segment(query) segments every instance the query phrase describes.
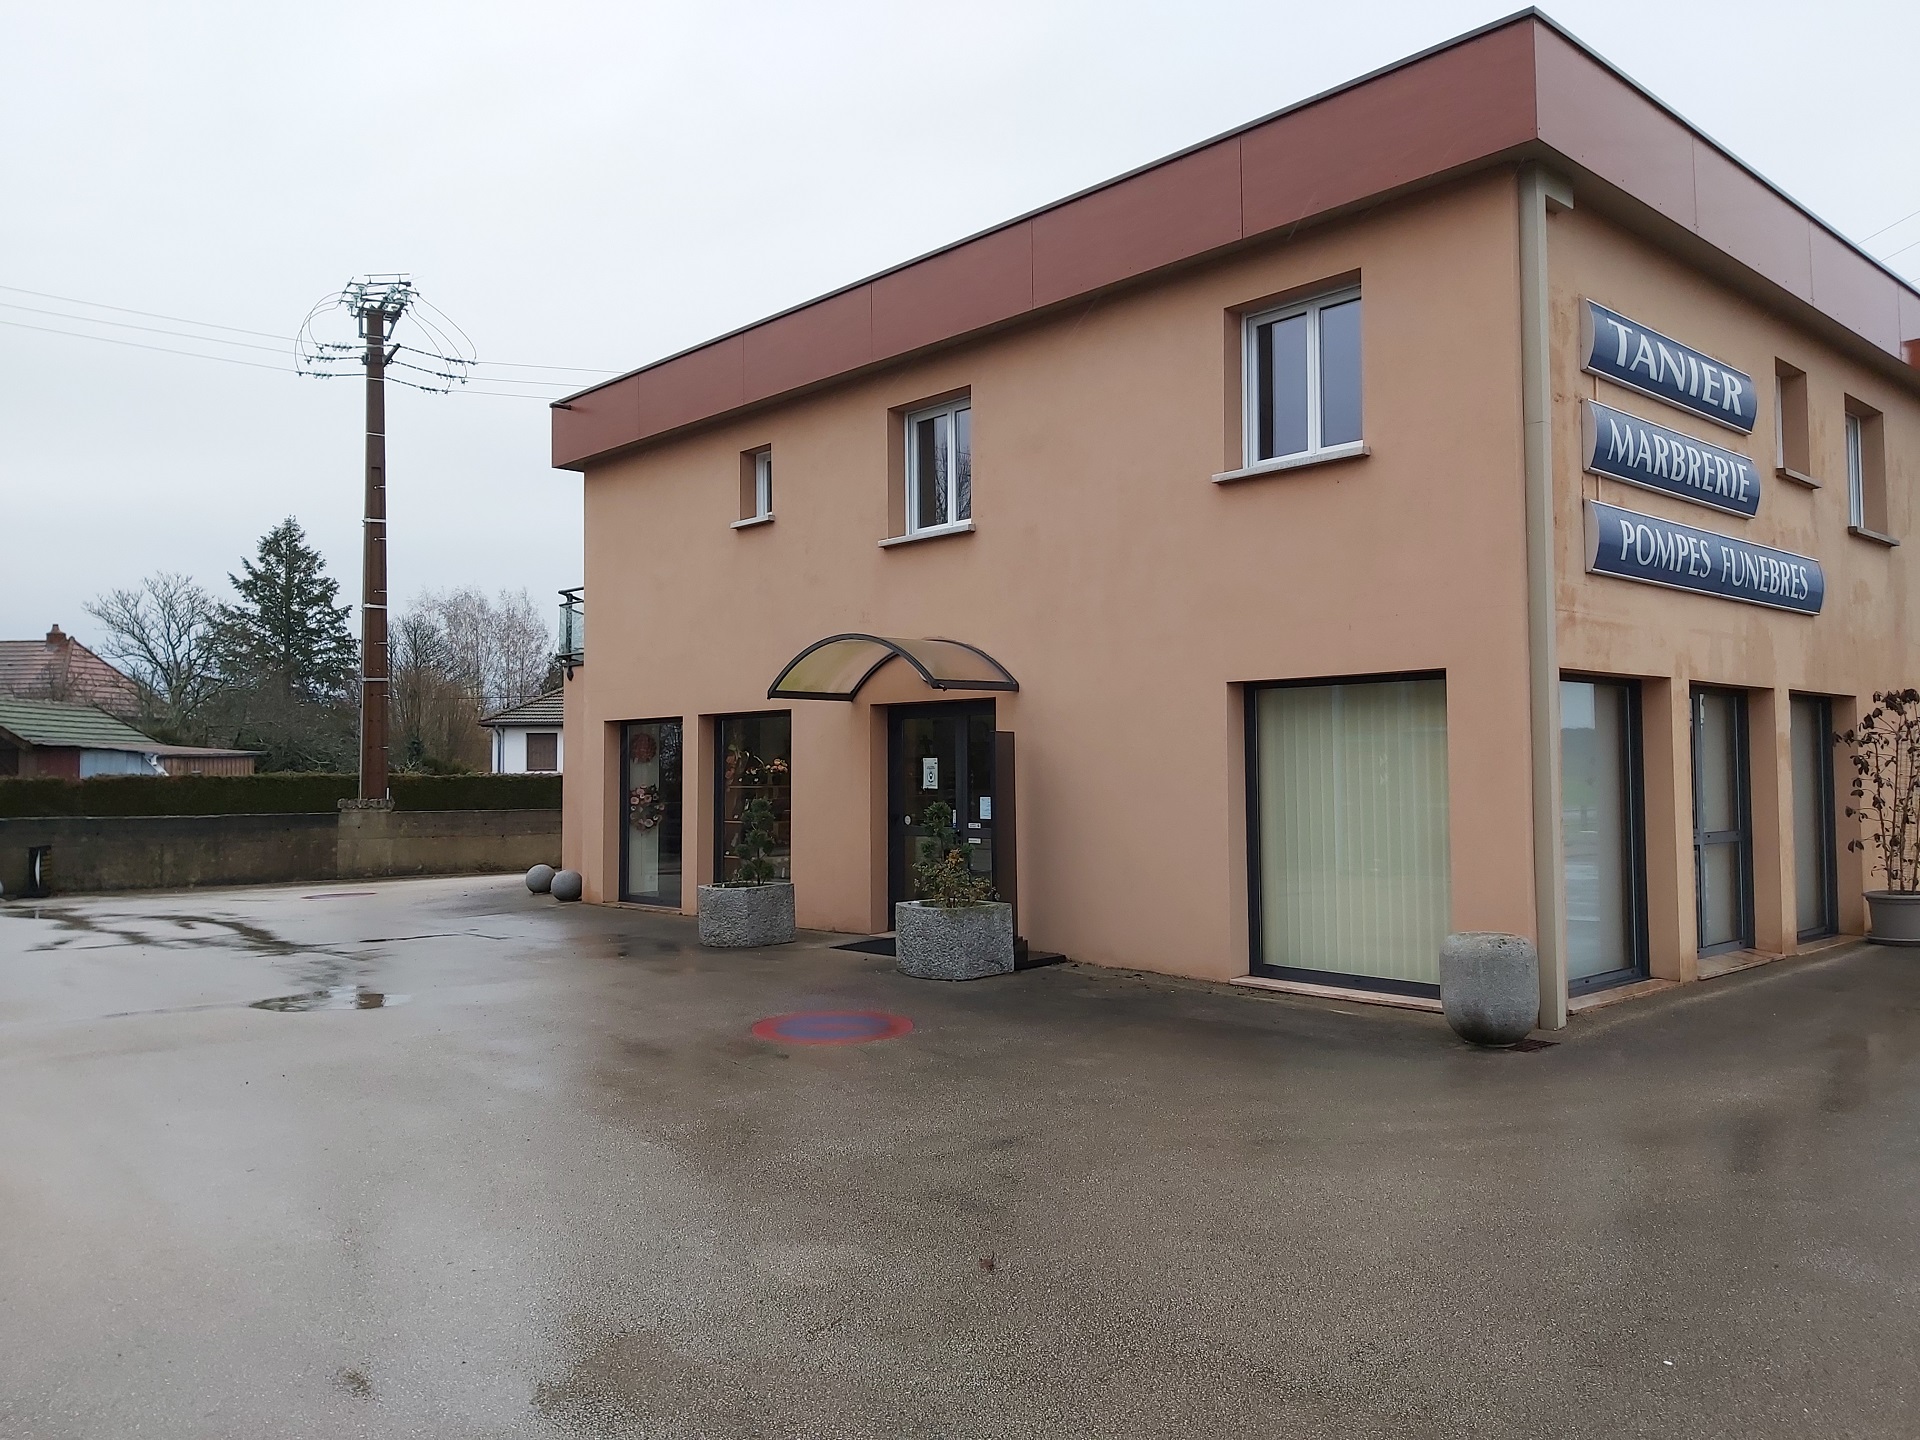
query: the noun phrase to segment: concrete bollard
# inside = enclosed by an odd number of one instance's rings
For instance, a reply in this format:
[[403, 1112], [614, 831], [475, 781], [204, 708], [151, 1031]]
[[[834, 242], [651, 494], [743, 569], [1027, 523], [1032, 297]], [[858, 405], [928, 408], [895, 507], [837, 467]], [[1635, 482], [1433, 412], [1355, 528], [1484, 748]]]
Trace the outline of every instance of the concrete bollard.
[[550, 890], [553, 897], [560, 901], [579, 901], [583, 892], [583, 880], [579, 872], [571, 870], [561, 870], [554, 875], [550, 883]]
[[544, 864], [536, 864], [527, 871], [525, 884], [531, 893], [538, 894], [549, 892], [556, 873], [555, 867]]
[[1491, 1047], [1509, 1047], [1524, 1038], [1537, 1023], [1539, 1010], [1539, 964], [1535, 945], [1525, 937], [1497, 932], [1463, 932], [1448, 935], [1442, 943], [1439, 962], [1441, 1001], [1446, 1020], [1456, 1033], [1473, 1044]]

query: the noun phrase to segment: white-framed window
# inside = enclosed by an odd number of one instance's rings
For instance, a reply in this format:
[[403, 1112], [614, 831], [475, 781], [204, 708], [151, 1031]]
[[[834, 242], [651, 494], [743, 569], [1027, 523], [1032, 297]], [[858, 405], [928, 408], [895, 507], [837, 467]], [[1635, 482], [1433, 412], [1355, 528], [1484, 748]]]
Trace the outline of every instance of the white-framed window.
[[1243, 372], [1244, 378], [1245, 464], [1250, 467], [1277, 460], [1327, 458], [1362, 452], [1361, 296], [1356, 287], [1245, 317]]
[[906, 534], [911, 535], [959, 526], [971, 520], [971, 403], [969, 397], [909, 413], [905, 418]]
[[770, 518], [773, 512], [772, 497], [773, 465], [771, 447], [758, 450], [753, 456], [753, 497], [754, 509], [752, 518]]
[[1844, 416], [1849, 510], [1849, 525], [1857, 529], [1866, 525], [1866, 487], [1864, 425], [1862, 416], [1849, 411]]

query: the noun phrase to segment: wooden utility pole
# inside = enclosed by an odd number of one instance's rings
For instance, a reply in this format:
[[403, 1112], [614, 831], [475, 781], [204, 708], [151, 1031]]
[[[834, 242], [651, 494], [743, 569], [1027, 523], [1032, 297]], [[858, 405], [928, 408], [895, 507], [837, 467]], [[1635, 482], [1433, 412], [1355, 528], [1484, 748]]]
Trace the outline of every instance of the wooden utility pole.
[[390, 663], [387, 603], [384, 385], [386, 364], [385, 307], [377, 298], [359, 310], [365, 346], [366, 392], [365, 493], [363, 520], [363, 571], [361, 659], [361, 717], [359, 798], [362, 802], [387, 800], [389, 787]]

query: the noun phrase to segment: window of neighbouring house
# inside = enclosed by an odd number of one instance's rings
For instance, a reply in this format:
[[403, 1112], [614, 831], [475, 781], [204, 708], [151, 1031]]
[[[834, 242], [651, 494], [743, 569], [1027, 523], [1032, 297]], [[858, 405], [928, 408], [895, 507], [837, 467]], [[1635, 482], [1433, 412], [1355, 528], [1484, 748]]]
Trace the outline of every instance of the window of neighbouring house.
[[972, 458], [970, 398], [963, 398], [908, 414], [905, 419], [906, 534], [913, 535], [960, 525], [971, 519]]
[[556, 732], [529, 732], [526, 737], [526, 769], [530, 772], [553, 772], [558, 770], [558, 745], [559, 737]]
[[771, 856], [777, 879], [790, 879], [791, 831], [791, 721], [788, 711], [719, 717], [716, 722], [716, 808], [714, 877], [722, 884], [736, 877], [741, 857], [735, 852], [746, 826], [747, 807], [756, 799], [768, 800], [773, 809], [774, 849]]
[[1358, 289], [1347, 289], [1310, 301], [1248, 316], [1244, 323], [1245, 465], [1285, 459], [1333, 458], [1358, 452], [1362, 442], [1361, 304]]

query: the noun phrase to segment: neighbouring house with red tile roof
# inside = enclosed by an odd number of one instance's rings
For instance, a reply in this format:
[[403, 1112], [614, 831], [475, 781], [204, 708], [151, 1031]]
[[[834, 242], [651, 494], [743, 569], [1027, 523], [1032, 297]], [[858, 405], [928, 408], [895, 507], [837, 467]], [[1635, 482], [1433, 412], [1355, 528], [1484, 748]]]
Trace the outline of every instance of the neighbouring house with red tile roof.
[[0, 640], [0, 697], [91, 705], [121, 716], [132, 716], [139, 711], [139, 691], [134, 681], [80, 642], [65, 634], [56, 622], [42, 640]]

